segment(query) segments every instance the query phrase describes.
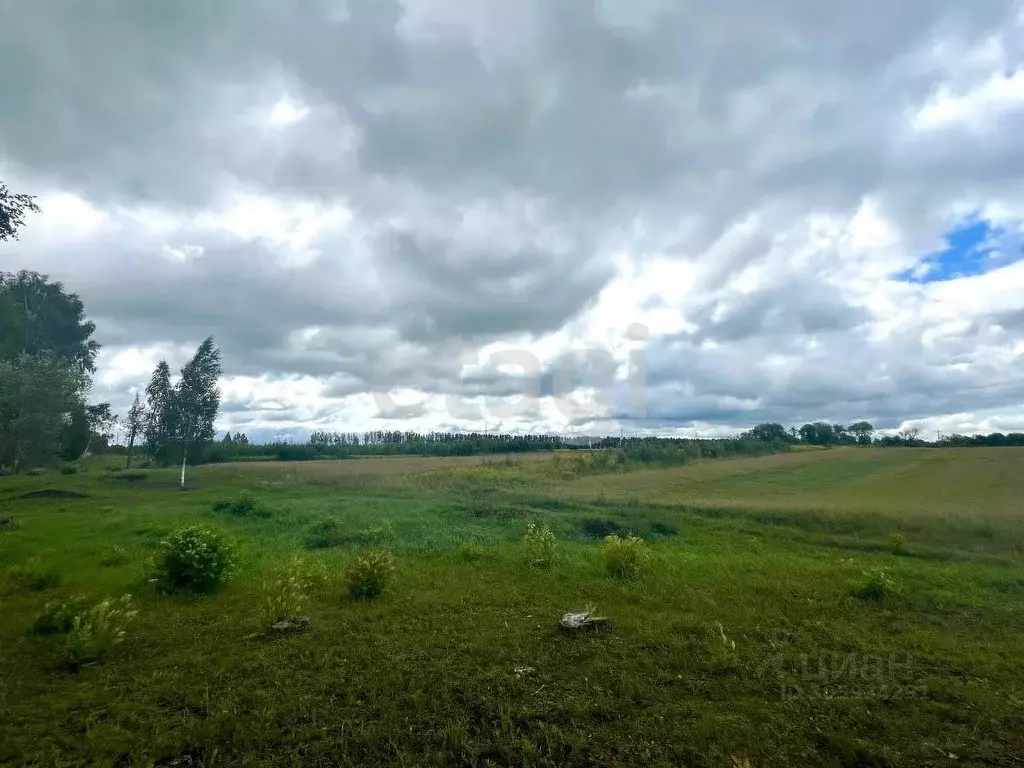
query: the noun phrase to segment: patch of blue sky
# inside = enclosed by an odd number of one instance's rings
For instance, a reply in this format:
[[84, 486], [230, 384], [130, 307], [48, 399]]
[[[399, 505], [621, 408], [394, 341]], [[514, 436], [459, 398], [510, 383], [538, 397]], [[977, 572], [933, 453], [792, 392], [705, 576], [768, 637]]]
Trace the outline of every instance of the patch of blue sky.
[[926, 256], [915, 266], [897, 275], [897, 279], [915, 283], [929, 283], [947, 281], [982, 274], [1020, 259], [1024, 257], [1020, 235], [992, 225], [987, 221], [975, 216], [965, 220], [945, 234], [946, 248]]

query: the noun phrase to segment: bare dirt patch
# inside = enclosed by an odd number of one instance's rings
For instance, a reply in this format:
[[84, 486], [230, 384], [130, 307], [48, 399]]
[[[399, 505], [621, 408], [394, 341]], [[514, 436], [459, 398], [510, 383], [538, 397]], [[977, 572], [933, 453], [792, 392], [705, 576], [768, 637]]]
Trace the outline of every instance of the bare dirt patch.
[[21, 494], [15, 498], [28, 500], [45, 499], [59, 499], [63, 500], [80, 499], [88, 498], [88, 494], [82, 493], [77, 491], [62, 489], [42, 489]]

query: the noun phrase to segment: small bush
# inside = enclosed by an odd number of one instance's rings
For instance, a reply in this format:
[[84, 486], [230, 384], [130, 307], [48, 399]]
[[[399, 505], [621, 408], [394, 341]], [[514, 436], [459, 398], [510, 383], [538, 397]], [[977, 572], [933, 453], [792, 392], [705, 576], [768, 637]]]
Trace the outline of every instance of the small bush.
[[129, 556], [127, 550], [120, 546], [115, 545], [109, 548], [102, 554], [99, 562], [101, 566], [110, 567], [121, 565], [129, 561]]
[[63, 600], [48, 601], [34, 621], [32, 629], [33, 633], [39, 635], [55, 634], [69, 632], [73, 627], [75, 617], [89, 609], [89, 602], [85, 598], [79, 597], [67, 601]]
[[63, 475], [73, 475], [78, 473], [80, 469], [77, 465], [70, 463], [60, 466], [60, 473]]
[[362, 532], [360, 538], [372, 544], [386, 544], [394, 540], [396, 536], [395, 528], [391, 522], [387, 522], [369, 527]]
[[193, 526], [176, 531], [160, 544], [157, 562], [157, 577], [166, 589], [189, 591], [202, 593], [214, 591], [225, 581], [234, 565], [234, 548], [219, 531], [200, 526]]
[[40, 476], [45, 474], [45, 469], [36, 467], [37, 468], [31, 468], [24, 473], [28, 476]]
[[266, 506], [261, 503], [247, 490], [243, 490], [231, 499], [223, 499], [214, 503], [213, 510], [219, 512], [225, 512], [237, 516], [267, 517], [270, 513]]
[[885, 540], [885, 546], [886, 550], [895, 555], [901, 555], [906, 553], [906, 549], [907, 541], [905, 536], [899, 532], [893, 532], [888, 535]]
[[459, 553], [463, 560], [470, 562], [478, 561], [484, 557], [485, 553], [484, 547], [479, 542], [463, 542], [459, 548]]
[[605, 568], [611, 575], [621, 578], [636, 578], [643, 569], [649, 564], [651, 557], [650, 549], [643, 539], [632, 534], [622, 538], [612, 533], [604, 539], [603, 560]]
[[9, 570], [9, 579], [16, 588], [23, 590], [37, 592], [52, 589], [59, 585], [61, 578], [59, 573], [52, 567], [44, 567], [36, 560], [30, 560], [24, 564], [15, 566]]
[[896, 593], [895, 583], [885, 569], [876, 569], [869, 571], [864, 571], [862, 579], [853, 587], [852, 594], [860, 599], [878, 602], [882, 601], [885, 597]]
[[269, 624], [301, 614], [305, 608], [308, 601], [309, 592], [321, 577], [304, 559], [296, 557], [263, 583], [263, 612], [265, 621]]
[[311, 526], [307, 533], [305, 544], [308, 549], [322, 549], [340, 546], [346, 543], [350, 539], [344, 533], [340, 522], [334, 518], [324, 518]]
[[557, 554], [557, 541], [555, 535], [548, 526], [534, 523], [528, 523], [524, 542], [530, 562], [535, 565], [542, 567], [547, 567], [553, 564]]
[[128, 626], [138, 613], [132, 606], [131, 596], [127, 594], [117, 600], [106, 600], [75, 616], [69, 633], [66, 648], [66, 660], [69, 665], [76, 666], [86, 663], [103, 661], [115, 647], [121, 644], [127, 636]]
[[393, 575], [394, 567], [394, 560], [392, 554], [386, 550], [370, 550], [358, 555], [346, 571], [345, 580], [349, 595], [353, 599], [363, 599], [377, 597], [382, 593]]

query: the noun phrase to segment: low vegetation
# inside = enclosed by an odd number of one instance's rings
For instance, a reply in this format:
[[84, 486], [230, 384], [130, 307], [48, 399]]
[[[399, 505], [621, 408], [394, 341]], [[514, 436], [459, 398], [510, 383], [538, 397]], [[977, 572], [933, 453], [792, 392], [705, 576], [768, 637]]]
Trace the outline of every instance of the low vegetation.
[[527, 557], [530, 563], [539, 567], [549, 567], [553, 565], [557, 557], [558, 545], [555, 535], [551, 529], [545, 524], [530, 522], [527, 526], [524, 542]]
[[221, 532], [208, 527], [192, 526], [173, 532], [160, 546], [155, 577], [165, 589], [203, 593], [216, 591], [228, 577], [235, 563], [234, 547]]
[[613, 576], [628, 579], [636, 578], [649, 564], [651, 559], [650, 549], [643, 539], [634, 535], [621, 536], [612, 533], [604, 539], [603, 560], [605, 569]]
[[345, 582], [349, 596], [353, 599], [365, 599], [378, 597], [382, 594], [393, 577], [394, 569], [394, 557], [389, 551], [377, 549], [364, 552], [357, 555], [348, 567], [345, 574]]
[[74, 616], [68, 632], [65, 648], [65, 663], [74, 668], [84, 664], [104, 661], [127, 637], [129, 626], [138, 613], [133, 606], [131, 596], [127, 594], [117, 600], [107, 599], [79, 612]]
[[[18, 522], [0, 532], [0, 765], [237, 766], [309, 765], [790, 766], [1012, 765], [1022, 752], [1019, 682], [1024, 676], [1024, 542], [1018, 448], [882, 449], [854, 447], [715, 460], [694, 459], [670, 466], [619, 464], [608, 451], [518, 459], [414, 458], [211, 465], [195, 469], [186, 492], [177, 492], [179, 469], [153, 469], [138, 483], [107, 482], [106, 464], [87, 459], [79, 474], [5, 477], [0, 483], [0, 509]], [[593, 607], [612, 622], [608, 630], [576, 636], [557, 629], [561, 615]], [[272, 514], [232, 513], [220, 500], [252, 499]], [[307, 631], [267, 633], [272, 622], [308, 616]]]
[[869, 601], [880, 602], [896, 593], [895, 583], [889, 572], [883, 568], [876, 568], [865, 572], [853, 590], [853, 594], [860, 599]]
[[222, 512], [241, 517], [251, 516], [258, 517], [266, 517], [270, 515], [269, 507], [262, 503], [248, 490], [244, 490], [229, 499], [221, 499], [214, 503], [213, 510], [217, 512]]
[[303, 614], [307, 607], [311, 591], [316, 584], [323, 579], [317, 568], [301, 557], [295, 557], [274, 572], [263, 584], [263, 611], [265, 624], [269, 624]]

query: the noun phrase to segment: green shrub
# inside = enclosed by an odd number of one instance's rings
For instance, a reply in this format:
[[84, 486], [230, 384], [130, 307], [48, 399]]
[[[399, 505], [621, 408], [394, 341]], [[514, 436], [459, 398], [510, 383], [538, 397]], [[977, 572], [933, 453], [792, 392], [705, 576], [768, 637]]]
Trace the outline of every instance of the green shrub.
[[35, 467], [37, 468], [31, 468], [24, 473], [28, 476], [40, 476], [46, 473], [44, 468]]
[[32, 629], [33, 633], [40, 635], [55, 634], [69, 632], [73, 627], [75, 617], [89, 609], [89, 601], [85, 598], [79, 597], [68, 600], [60, 600], [48, 601], [35, 619]]
[[129, 556], [127, 550], [120, 546], [115, 545], [109, 548], [102, 554], [99, 562], [101, 566], [109, 567], [121, 565], [129, 561]]
[[557, 541], [555, 535], [548, 526], [535, 523], [528, 523], [524, 542], [529, 560], [532, 564], [542, 567], [547, 567], [552, 565], [557, 555]]
[[459, 553], [462, 559], [470, 562], [479, 560], [483, 558], [485, 554], [485, 549], [479, 542], [463, 542], [459, 548]]
[[384, 523], [368, 527], [368, 528], [361, 532], [360, 538], [370, 543], [379, 545], [389, 543], [395, 539], [396, 533], [394, 526], [391, 522], [384, 522]]
[[131, 596], [127, 594], [116, 600], [105, 600], [74, 617], [67, 640], [65, 661], [73, 667], [85, 663], [103, 661], [113, 649], [125, 640], [128, 627], [137, 614], [132, 605]]
[[309, 528], [305, 541], [306, 547], [310, 549], [322, 549], [340, 546], [348, 542], [349, 538], [343, 531], [341, 522], [334, 518], [325, 518], [316, 522]]
[[882, 601], [885, 597], [896, 593], [895, 583], [885, 569], [876, 569], [863, 572], [863, 578], [853, 587], [852, 594], [860, 599], [878, 602]]
[[354, 599], [361, 599], [377, 597], [381, 594], [391, 579], [394, 569], [394, 560], [390, 551], [377, 549], [360, 553], [349, 566], [345, 575], [345, 580], [349, 595]]
[[604, 539], [603, 557], [604, 567], [611, 575], [621, 578], [635, 578], [649, 564], [651, 557], [650, 549], [643, 539], [634, 535], [623, 537], [613, 534]]
[[38, 560], [33, 559], [23, 564], [12, 567], [8, 575], [11, 582], [18, 589], [35, 592], [53, 589], [59, 585], [61, 578], [59, 573], [51, 566], [44, 567]]
[[60, 468], [60, 473], [63, 475], [73, 475], [78, 473], [80, 469], [76, 464], [69, 463], [63, 464]]
[[300, 557], [296, 557], [281, 568], [263, 583], [263, 609], [264, 619], [269, 624], [301, 614], [307, 605], [310, 590], [321, 577], [316, 569]]
[[268, 508], [257, 500], [248, 490], [243, 490], [231, 499], [223, 499], [214, 503], [213, 510], [219, 512], [225, 512], [237, 516], [267, 517], [270, 513]]
[[156, 576], [166, 589], [205, 593], [214, 591], [225, 581], [234, 565], [234, 547], [219, 531], [201, 526], [192, 526], [174, 532], [161, 543], [158, 555]]
[[893, 554], [900, 555], [906, 553], [906, 549], [907, 541], [905, 536], [899, 532], [893, 532], [888, 535], [885, 540], [885, 546], [886, 550]]

